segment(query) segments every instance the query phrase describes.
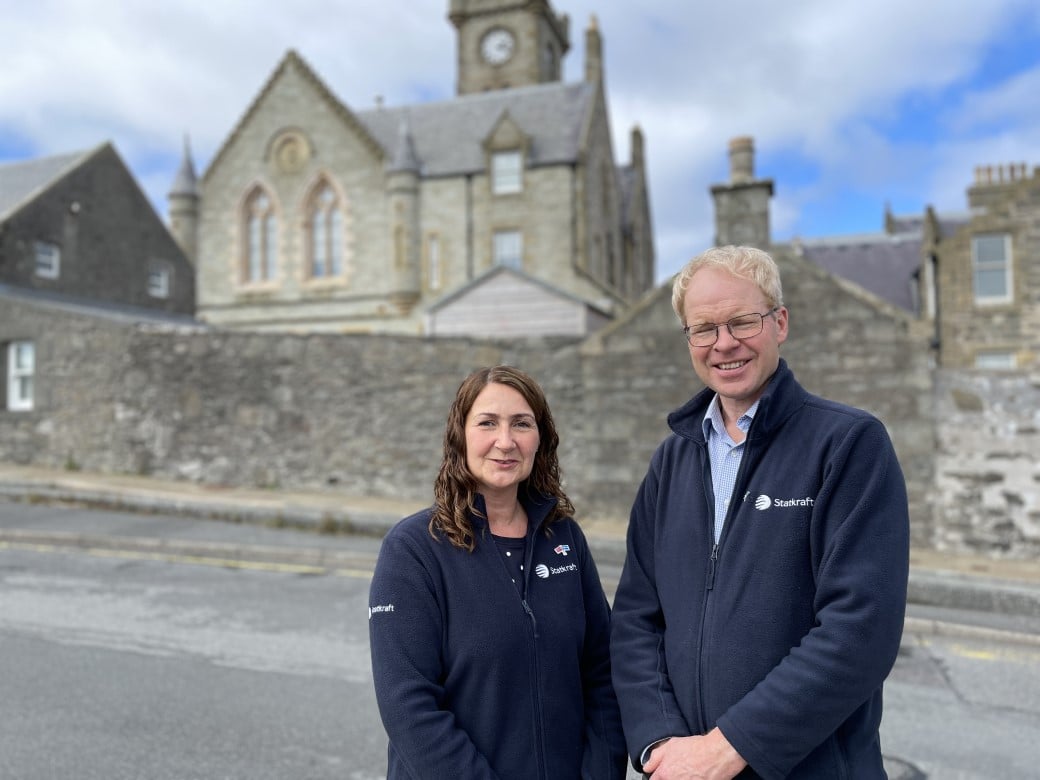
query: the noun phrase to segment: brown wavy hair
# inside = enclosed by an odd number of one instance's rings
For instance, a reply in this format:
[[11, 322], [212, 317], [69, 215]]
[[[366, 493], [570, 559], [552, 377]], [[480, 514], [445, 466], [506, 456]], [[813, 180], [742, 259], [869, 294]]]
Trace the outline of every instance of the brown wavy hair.
[[470, 518], [471, 512], [483, 517], [474, 504], [480, 485], [467, 466], [465, 427], [466, 418], [481, 391], [490, 384], [501, 384], [513, 388], [521, 394], [534, 413], [540, 438], [531, 473], [518, 487], [518, 495], [533, 495], [557, 498], [557, 503], [547, 519], [547, 525], [559, 519], [574, 515], [574, 507], [562, 488], [557, 451], [559, 438], [545, 395], [536, 381], [526, 373], [514, 367], [500, 365], [474, 370], [460, 385], [448, 414], [443, 444], [443, 457], [434, 486], [434, 506], [428, 530], [436, 538], [440, 533], [454, 545], [472, 552], [475, 547], [474, 531]]

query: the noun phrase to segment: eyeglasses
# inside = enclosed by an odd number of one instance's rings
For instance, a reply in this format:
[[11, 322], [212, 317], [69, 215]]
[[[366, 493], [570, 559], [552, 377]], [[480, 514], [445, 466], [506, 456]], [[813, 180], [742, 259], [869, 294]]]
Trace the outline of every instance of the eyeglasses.
[[776, 312], [779, 308], [773, 308], [764, 313], [751, 313], [739, 315], [722, 324], [704, 323], [683, 327], [683, 332], [689, 344], [696, 347], [705, 347], [714, 345], [718, 338], [720, 327], [725, 326], [732, 337], [739, 340], [750, 338], [756, 336], [762, 332], [764, 325], [764, 318]]

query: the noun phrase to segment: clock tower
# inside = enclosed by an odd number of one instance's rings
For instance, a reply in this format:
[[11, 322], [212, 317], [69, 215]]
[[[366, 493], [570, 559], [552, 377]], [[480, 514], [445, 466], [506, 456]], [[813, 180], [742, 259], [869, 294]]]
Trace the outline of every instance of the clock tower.
[[561, 81], [563, 57], [569, 48], [569, 18], [565, 15], [556, 15], [547, 0], [450, 0], [449, 18], [457, 30], [457, 93], [461, 95], [470, 93], [557, 81]]

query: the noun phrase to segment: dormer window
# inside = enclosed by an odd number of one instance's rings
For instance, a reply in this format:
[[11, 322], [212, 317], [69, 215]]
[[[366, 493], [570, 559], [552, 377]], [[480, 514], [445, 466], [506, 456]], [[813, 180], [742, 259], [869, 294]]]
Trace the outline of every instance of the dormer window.
[[165, 299], [169, 298], [170, 282], [170, 273], [168, 269], [159, 267], [154, 267], [148, 271], [147, 287], [148, 293], [152, 298]]
[[496, 195], [513, 194], [522, 192], [522, 153], [518, 150], [494, 152], [491, 157], [491, 163], [492, 193]]
[[60, 250], [58, 246], [48, 242], [38, 241], [34, 243], [35, 265], [35, 274], [39, 277], [49, 279], [57, 279], [60, 274]]

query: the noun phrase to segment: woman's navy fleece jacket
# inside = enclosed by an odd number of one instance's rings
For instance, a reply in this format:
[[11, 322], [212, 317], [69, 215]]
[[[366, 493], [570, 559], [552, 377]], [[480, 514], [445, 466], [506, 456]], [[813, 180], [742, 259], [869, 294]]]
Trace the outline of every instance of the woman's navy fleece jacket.
[[550, 537], [540, 528], [554, 501], [524, 501], [529, 520], [525, 566], [527, 599], [522, 599], [482, 518], [472, 516], [477, 546], [472, 553], [429, 535], [430, 509], [400, 521], [384, 539], [370, 591], [370, 633], [374, 683], [381, 717], [389, 738], [387, 777], [420, 780], [497, 778], [515, 780], [621, 780], [625, 774], [625, 748], [609, 667], [609, 608], [583, 533], [572, 519], [553, 522]]
[[707, 389], [668, 417], [672, 433], [655, 452], [631, 512], [626, 562], [613, 604], [612, 665], [629, 751], [636, 762], [644, 748], [663, 737], [706, 734], [716, 725], [751, 767], [739, 777], [859, 779], [884, 777], [878, 731], [882, 712], [882, 685], [898, 654], [905, 610], [909, 551], [908, 506], [904, 480], [885, 427], [871, 414], [807, 394], [782, 360], [760, 401], [749, 432], [732, 500], [717, 550], [714, 545], [712, 481], [701, 421], [714, 393]]

